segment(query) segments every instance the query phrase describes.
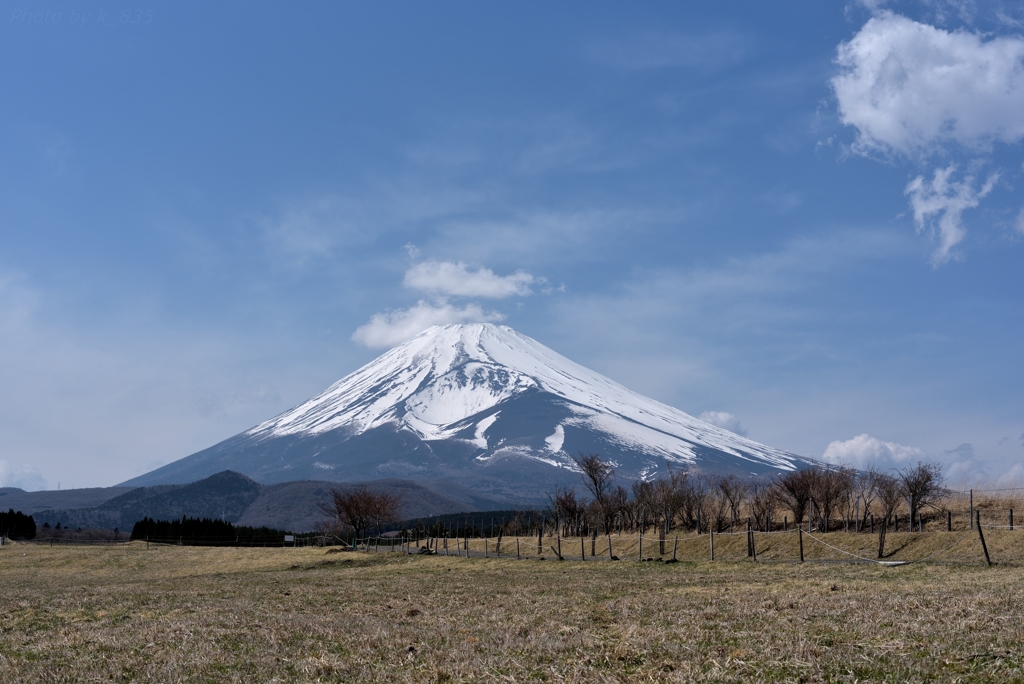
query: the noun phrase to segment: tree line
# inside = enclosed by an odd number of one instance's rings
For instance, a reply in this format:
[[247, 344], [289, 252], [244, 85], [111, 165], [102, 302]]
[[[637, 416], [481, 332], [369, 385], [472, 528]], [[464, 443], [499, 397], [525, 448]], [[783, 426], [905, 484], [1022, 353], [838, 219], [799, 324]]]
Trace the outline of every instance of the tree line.
[[565, 536], [657, 529], [666, 533], [676, 527], [701, 533], [732, 531], [737, 523], [750, 524], [754, 529], [770, 531], [778, 524], [779, 513], [784, 513], [783, 524], [802, 525], [806, 519], [809, 529], [825, 532], [853, 521], [857, 529], [879, 526], [879, 554], [883, 554], [885, 533], [905, 503], [910, 526], [916, 523], [925, 509], [933, 507], [945, 491], [940, 465], [922, 462], [902, 470], [884, 472], [874, 469], [860, 470], [839, 466], [819, 466], [788, 472], [769, 478], [741, 478], [735, 475], [709, 475], [670, 470], [667, 476], [652, 481], [636, 480], [628, 487], [613, 484], [613, 465], [596, 454], [582, 454], [575, 460], [591, 498], [579, 498], [575, 489], [556, 487], [549, 496], [551, 512]]
[[184, 516], [179, 520], [156, 520], [146, 517], [134, 524], [130, 539], [135, 540], [145, 540], [167, 543], [179, 543], [185, 545], [235, 545], [279, 544], [284, 542], [285, 531], [264, 527], [235, 526], [229, 522], [207, 518], [192, 518]]
[[[524, 511], [502, 522], [498, 534], [519, 535], [546, 527], [565, 537], [657, 530], [660, 535], [677, 528], [700, 533], [733, 531], [737, 524], [767, 531], [792, 524], [823, 532], [854, 523], [856, 529], [879, 529], [879, 556], [883, 553], [886, 530], [896, 522], [896, 514], [906, 505], [909, 526], [915, 523], [925, 509], [933, 508], [945, 491], [940, 467], [936, 464], [920, 462], [915, 466], [891, 472], [824, 465], [783, 473], [774, 477], [742, 478], [736, 475], [714, 475], [675, 470], [656, 480], [636, 480], [628, 487], [614, 482], [614, 466], [597, 454], [580, 454], [575, 460], [589, 496], [579, 494], [575, 488], [556, 486], [550, 494], [547, 512]], [[327, 518], [319, 533], [364, 538], [397, 521], [401, 496], [357, 487], [347, 491], [332, 490], [328, 501], [319, 504]], [[476, 525], [434, 524], [424, 531], [439, 536], [478, 535]]]
[[34, 539], [36, 535], [36, 524], [32, 516], [24, 514], [20, 511], [14, 511], [12, 507], [7, 513], [0, 511], [0, 535], [5, 535], [11, 539]]
[[858, 519], [864, 524], [877, 513], [880, 522], [889, 521], [905, 502], [911, 519], [915, 521], [924, 509], [933, 505], [943, 493], [941, 468], [936, 464], [924, 463], [889, 473], [873, 469], [861, 470], [838, 466], [820, 466], [783, 473], [771, 478], [741, 478], [735, 475], [710, 475], [670, 470], [667, 476], [653, 481], [641, 480], [633, 482], [630, 488], [613, 484], [613, 466], [595, 453], [575, 459], [591, 499], [580, 499], [573, 488], [557, 488], [549, 495], [551, 512], [571, 525], [579, 521], [604, 530], [621, 528], [630, 530], [662, 524], [702, 532], [723, 532], [746, 517], [756, 529], [769, 529], [782, 510], [795, 525], [807, 519], [817, 531], [828, 531], [842, 521]]

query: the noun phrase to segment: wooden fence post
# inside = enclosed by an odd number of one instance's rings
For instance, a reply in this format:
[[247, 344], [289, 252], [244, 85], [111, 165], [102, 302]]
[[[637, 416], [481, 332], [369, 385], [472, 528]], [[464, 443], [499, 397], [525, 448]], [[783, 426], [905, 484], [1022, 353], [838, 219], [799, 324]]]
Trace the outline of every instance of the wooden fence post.
[[802, 528], [798, 527], [799, 554], [800, 558], [800, 562], [803, 563], [804, 561], [804, 554], [803, 535]]
[[537, 546], [538, 556], [540, 556], [543, 552], [542, 542], [543, 530], [543, 520], [540, 526], [539, 525]]
[[750, 521], [748, 519], [747, 532], [747, 557], [752, 557], [753, 551], [752, 530]]
[[951, 526], [951, 511], [946, 511], [947, 532], [951, 532], [952, 531]]
[[978, 511], [976, 524], [986, 561], [987, 565], [990, 566], [992, 565], [983, 534], [980, 519], [980, 511]]
[[643, 534], [641, 530], [638, 537], [639, 548], [638, 553], [638, 562], [643, 560], [642, 548], [642, 544]]
[[580, 539], [581, 547], [581, 560], [585, 560], [586, 556], [585, 555], [585, 538], [581, 535]]
[[1014, 527], [1013, 514], [1013, 510], [1011, 507], [1009, 510], [1009, 527], [1010, 531], [1013, 531]]
[[673, 562], [677, 561], [678, 536], [677, 535], [674, 539], [673, 551], [672, 558]]

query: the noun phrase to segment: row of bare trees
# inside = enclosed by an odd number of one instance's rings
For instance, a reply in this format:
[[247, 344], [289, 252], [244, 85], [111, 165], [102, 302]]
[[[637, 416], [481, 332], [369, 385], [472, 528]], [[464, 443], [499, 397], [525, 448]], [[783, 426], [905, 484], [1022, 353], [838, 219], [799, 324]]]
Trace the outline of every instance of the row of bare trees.
[[594, 534], [659, 527], [667, 531], [677, 527], [700, 532], [729, 530], [741, 520], [750, 522], [757, 529], [770, 529], [783, 515], [794, 524], [802, 524], [805, 520], [817, 530], [827, 531], [839, 521], [860, 521], [861, 528], [877, 515], [883, 529], [888, 526], [896, 512], [906, 504], [911, 522], [918, 519], [923, 510], [934, 505], [943, 492], [941, 470], [937, 464], [923, 463], [893, 473], [828, 466], [792, 471], [773, 478], [741, 478], [735, 475], [717, 476], [670, 470], [667, 476], [653, 481], [634, 481], [629, 489], [613, 483], [613, 466], [596, 454], [581, 454], [576, 460], [591, 499], [580, 499], [574, 489], [556, 487], [550, 498], [550, 512], [568, 535], [584, 528]]
[[[749, 521], [756, 529], [772, 529], [782, 512], [796, 524], [806, 523], [820, 531], [828, 531], [838, 521], [859, 521], [858, 529], [879, 517], [879, 556], [883, 553], [886, 531], [896, 513], [905, 503], [912, 523], [943, 494], [941, 468], [926, 462], [893, 473], [826, 466], [788, 472], [770, 479], [696, 474], [671, 469], [666, 476], [653, 481], [635, 480], [629, 488], [613, 483], [613, 465], [596, 454], [580, 455], [576, 460], [590, 499], [579, 497], [575, 489], [558, 487], [550, 495], [549, 518], [563, 536], [594, 535], [654, 528], [665, 534], [677, 527], [701, 533], [731, 531], [736, 523]], [[327, 518], [320, 532], [338, 536], [352, 534], [359, 539], [397, 520], [401, 496], [360, 486], [346, 490], [332, 489], [329, 500], [319, 505]], [[517, 528], [528, 523], [524, 519], [515, 521]]]

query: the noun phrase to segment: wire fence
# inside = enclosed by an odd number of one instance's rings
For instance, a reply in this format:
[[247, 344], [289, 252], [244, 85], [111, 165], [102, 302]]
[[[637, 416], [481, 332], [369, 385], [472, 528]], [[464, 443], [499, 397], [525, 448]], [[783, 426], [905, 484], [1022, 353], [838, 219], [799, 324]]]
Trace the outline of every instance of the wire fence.
[[[981, 526], [972, 530], [909, 532], [886, 531], [884, 546], [880, 550], [879, 535], [865, 532], [807, 532], [800, 528], [770, 531], [748, 531], [675, 535], [618, 534], [581, 537], [562, 537], [557, 535], [478, 537], [427, 537], [423, 538], [369, 537], [356, 540], [351, 549], [372, 554], [426, 554], [456, 557], [531, 560], [557, 560], [582, 562], [613, 561], [669, 562], [698, 561], [829, 562], [869, 563], [890, 566], [927, 562], [992, 564]], [[997, 546], [1003, 554], [1001, 562], [1024, 562], [1024, 538], [1005, 526], [988, 528], [1000, 535]]]
[[[610, 534], [563, 535], [565, 530], [555, 525], [540, 525], [532, 536], [500, 532], [496, 535], [454, 535], [440, 528], [431, 532], [410, 530], [359, 538], [318, 534], [290, 535], [280, 541], [256, 541], [239, 538], [150, 538], [137, 540], [148, 547], [187, 546], [265, 548], [298, 547], [334, 547], [331, 552], [354, 551], [377, 553], [432, 554], [457, 557], [587, 561], [739, 561], [748, 559], [770, 562], [855, 562], [900, 565], [929, 561], [956, 563], [992, 562], [989, 545], [1000, 563], [1024, 563], [1024, 537], [1015, 523], [1013, 509], [1001, 510], [979, 506], [972, 492], [969, 508], [961, 512], [939, 511], [910, 520], [909, 516], [896, 516], [885, 525], [885, 544], [878, 540], [884, 523], [871, 517], [833, 521], [831, 526], [805, 520], [795, 527], [788, 521], [768, 523], [760, 530], [746, 521], [744, 531], [736, 520], [717, 531], [672, 531], [662, 526], [655, 534], [611, 530]], [[124, 546], [130, 540], [52, 537], [18, 542], [48, 546]], [[994, 544], [986, 545], [985, 532], [994, 537]]]

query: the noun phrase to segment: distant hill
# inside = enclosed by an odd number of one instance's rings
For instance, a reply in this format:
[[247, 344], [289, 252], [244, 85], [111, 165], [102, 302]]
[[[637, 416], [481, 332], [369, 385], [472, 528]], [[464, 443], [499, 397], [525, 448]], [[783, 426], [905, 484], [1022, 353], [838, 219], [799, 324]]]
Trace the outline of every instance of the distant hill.
[[[90, 490], [88, 495], [64, 497], [63, 501], [96, 500], [102, 502], [95, 506], [58, 508], [31, 511], [39, 527], [45, 523], [54, 526], [130, 530], [133, 524], [144, 517], [167, 520], [179, 519], [183, 516], [217, 519], [240, 525], [256, 527], [265, 526], [297, 532], [309, 531], [324, 517], [318, 508], [319, 503], [327, 500], [332, 487], [344, 490], [357, 485], [336, 482], [296, 481], [264, 486], [237, 472], [225, 471], [189, 484], [117, 489], [120, 493], [108, 498]], [[497, 503], [459, 491], [455, 497], [448, 497], [424, 486], [406, 480], [386, 479], [358, 484], [372, 489], [400, 495], [403, 501], [398, 515], [408, 519], [442, 515], [448, 513], [488, 510], [502, 507]]]
[[132, 491], [136, 487], [123, 487], [119, 487], [52, 490], [30, 492], [17, 488], [0, 488], [0, 509], [7, 510], [11, 508], [29, 514], [50, 509], [69, 509], [86, 508], [98, 506], [122, 494]]

